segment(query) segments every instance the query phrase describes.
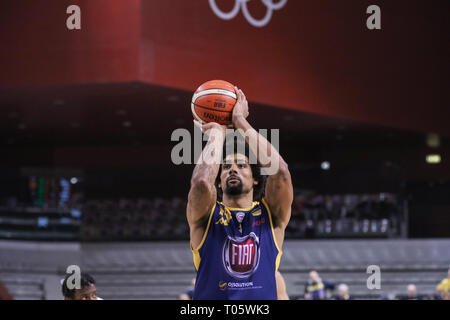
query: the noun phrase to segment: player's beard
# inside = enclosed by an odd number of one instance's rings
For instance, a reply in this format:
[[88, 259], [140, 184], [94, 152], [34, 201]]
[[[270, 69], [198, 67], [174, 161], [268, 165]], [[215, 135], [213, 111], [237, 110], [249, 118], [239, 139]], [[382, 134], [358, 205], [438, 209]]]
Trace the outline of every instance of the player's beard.
[[243, 186], [242, 182], [240, 178], [234, 177], [236, 178], [240, 181], [239, 182], [231, 185], [227, 182], [225, 193], [228, 195], [234, 196], [242, 194], [243, 190]]

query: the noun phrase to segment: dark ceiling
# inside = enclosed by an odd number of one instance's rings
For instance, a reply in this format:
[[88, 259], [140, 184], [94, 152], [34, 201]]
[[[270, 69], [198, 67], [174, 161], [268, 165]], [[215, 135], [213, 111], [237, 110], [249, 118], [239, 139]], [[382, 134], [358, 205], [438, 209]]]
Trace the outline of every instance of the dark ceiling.
[[[130, 144], [165, 145], [169, 144], [172, 131], [177, 128], [185, 128], [192, 130], [193, 126], [190, 108], [191, 92], [139, 83], [122, 83], [120, 84], [91, 84], [71, 86], [42, 86], [0, 89], [0, 146], [27, 146], [126, 145]], [[350, 143], [380, 143], [423, 144], [423, 134], [319, 115], [250, 103], [250, 121], [255, 128], [280, 129], [281, 139], [324, 145], [346, 140]]]
[[[0, 89], [0, 149], [5, 156], [0, 159], [2, 164], [11, 167], [36, 166], [88, 168], [86, 167], [154, 167], [167, 168], [172, 147], [178, 142], [171, 141], [171, 133], [179, 127], [194, 132], [190, 107], [191, 92], [140, 83], [119, 83], [115, 84], [92, 84], [64, 86], [43, 86], [4, 88]], [[257, 129], [280, 129], [280, 147], [282, 155], [296, 168], [310, 168], [325, 160], [333, 161], [334, 168], [339, 163], [346, 166], [352, 166], [357, 163], [371, 166], [391, 162], [405, 169], [408, 175], [423, 179], [430, 177], [434, 179], [448, 176], [450, 172], [446, 160], [449, 148], [448, 140], [440, 137], [440, 145], [436, 150], [426, 146], [426, 133], [408, 131], [285, 109], [250, 103], [250, 123]], [[431, 168], [424, 161], [426, 154], [440, 152], [445, 162]]]

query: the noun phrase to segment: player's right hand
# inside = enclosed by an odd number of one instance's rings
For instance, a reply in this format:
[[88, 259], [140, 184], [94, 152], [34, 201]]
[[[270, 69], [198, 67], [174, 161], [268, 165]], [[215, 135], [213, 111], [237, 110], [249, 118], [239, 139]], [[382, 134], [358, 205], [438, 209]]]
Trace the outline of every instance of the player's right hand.
[[227, 127], [224, 125], [220, 125], [219, 123], [213, 122], [205, 123], [203, 124], [196, 120], [193, 120], [195, 125], [202, 131], [202, 133], [206, 134], [209, 136], [213, 136], [219, 133], [223, 134], [224, 137], [226, 132]]

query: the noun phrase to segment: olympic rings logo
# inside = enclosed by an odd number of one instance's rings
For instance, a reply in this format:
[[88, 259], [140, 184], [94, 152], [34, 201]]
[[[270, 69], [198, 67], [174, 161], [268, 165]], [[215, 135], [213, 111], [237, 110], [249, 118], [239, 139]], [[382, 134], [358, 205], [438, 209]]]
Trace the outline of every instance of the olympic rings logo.
[[285, 6], [288, 0], [281, 0], [277, 3], [274, 3], [274, 0], [261, 0], [266, 7], [267, 8], [265, 16], [261, 20], [256, 19], [252, 16], [248, 10], [247, 5], [248, 0], [235, 0], [234, 6], [232, 10], [228, 12], [224, 12], [219, 9], [216, 3], [216, 0], [209, 0], [210, 7], [216, 15], [220, 18], [224, 20], [230, 20], [234, 18], [238, 13], [241, 7], [244, 15], [246, 19], [252, 26], [257, 27], [262, 27], [268, 24], [272, 16], [274, 10], [278, 10]]

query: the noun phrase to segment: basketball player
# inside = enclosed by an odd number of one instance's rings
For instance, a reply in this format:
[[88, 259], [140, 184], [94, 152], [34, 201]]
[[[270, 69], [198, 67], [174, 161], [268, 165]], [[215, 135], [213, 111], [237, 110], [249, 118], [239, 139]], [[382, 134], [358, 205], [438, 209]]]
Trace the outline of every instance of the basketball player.
[[[187, 207], [187, 218], [190, 229], [190, 243], [197, 272], [194, 299], [266, 299], [277, 300], [276, 274], [280, 261], [285, 230], [290, 218], [293, 198], [293, 188], [288, 167], [275, 148], [245, 120], [249, 114], [248, 104], [243, 92], [236, 87], [237, 100], [232, 113], [232, 121], [234, 128], [242, 130], [248, 147], [262, 166], [250, 164], [248, 155], [237, 153], [223, 154], [226, 127], [216, 123], [196, 124], [210, 137], [200, 157], [209, 161], [198, 161], [192, 175]], [[274, 167], [278, 169], [266, 178], [261, 173], [261, 166], [265, 169]], [[260, 198], [262, 191], [265, 197]]]

